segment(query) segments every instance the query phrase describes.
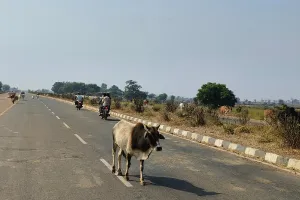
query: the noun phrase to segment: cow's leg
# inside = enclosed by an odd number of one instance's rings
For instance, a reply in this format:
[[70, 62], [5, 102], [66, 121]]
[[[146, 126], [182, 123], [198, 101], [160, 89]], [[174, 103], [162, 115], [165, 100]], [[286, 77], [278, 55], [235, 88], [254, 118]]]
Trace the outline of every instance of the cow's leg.
[[121, 165], [122, 150], [123, 149], [119, 148], [118, 157], [118, 167], [117, 174], [118, 176], [122, 176]]
[[144, 179], [143, 175], [144, 165], [144, 160], [140, 160], [140, 184], [143, 185], [144, 185]]
[[112, 165], [112, 173], [115, 173], [115, 156], [117, 148], [117, 146], [113, 141], [112, 155], [113, 160]]
[[129, 172], [128, 174], [131, 163], [131, 155], [129, 154], [127, 154], [126, 159], [127, 163], [126, 161], [126, 168], [125, 177], [128, 182], [129, 179]]

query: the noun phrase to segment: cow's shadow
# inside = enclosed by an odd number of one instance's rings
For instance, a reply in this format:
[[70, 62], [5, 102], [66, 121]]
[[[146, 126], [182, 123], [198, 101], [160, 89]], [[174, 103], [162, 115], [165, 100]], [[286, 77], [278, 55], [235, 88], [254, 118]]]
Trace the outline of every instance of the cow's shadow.
[[[199, 196], [208, 196], [217, 195], [221, 193], [213, 192], [205, 191], [205, 190], [194, 185], [188, 182], [187, 181], [169, 177], [164, 177], [150, 176], [144, 175], [145, 183], [145, 185], [150, 185], [166, 187], [172, 189], [185, 192], [192, 193]], [[135, 175], [130, 176], [138, 179], [139, 181], [139, 176]], [[132, 181], [132, 177], [131, 180], [129, 181]]]
[[108, 118], [106, 121], [121, 121], [118, 119]]

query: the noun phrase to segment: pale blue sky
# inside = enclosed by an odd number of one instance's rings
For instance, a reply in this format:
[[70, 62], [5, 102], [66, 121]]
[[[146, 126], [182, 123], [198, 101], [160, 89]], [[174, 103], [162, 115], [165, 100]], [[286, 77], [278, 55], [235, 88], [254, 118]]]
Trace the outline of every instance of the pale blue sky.
[[286, 99], [295, 98], [300, 98], [300, 0], [293, 0], [218, 0], [116, 0], [112, 1], [104, 0], [0, 0], [0, 57], [1, 81], [25, 89], [50, 88], [55, 81], [78, 81], [100, 84], [105, 81], [110, 87], [113, 83], [123, 89], [126, 80], [133, 79], [143, 86], [144, 90], [156, 93], [165, 92], [169, 94], [191, 97], [195, 96], [201, 85], [209, 81], [224, 83], [241, 99], [282, 98]]

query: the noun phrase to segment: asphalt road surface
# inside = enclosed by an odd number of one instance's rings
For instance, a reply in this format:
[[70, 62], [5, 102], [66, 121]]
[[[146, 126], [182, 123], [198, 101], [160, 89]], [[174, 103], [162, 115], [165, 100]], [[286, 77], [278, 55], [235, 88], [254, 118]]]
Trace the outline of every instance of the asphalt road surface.
[[[225, 200], [242, 199], [287, 200], [300, 199], [300, 178], [274, 168], [244, 159], [228, 153], [220, 151], [165, 134], [166, 140], [161, 141], [163, 152], [154, 152], [145, 163], [145, 186], [139, 185], [139, 163], [133, 158], [129, 173], [130, 177], [129, 182], [111, 173], [109, 168], [112, 160], [111, 151], [112, 140], [111, 135], [111, 129], [117, 120], [111, 118], [107, 121], [101, 120], [97, 113], [85, 110], [77, 111], [74, 106], [46, 98], [32, 99], [27, 96], [26, 101], [21, 100], [0, 118], [0, 200], [48, 200], [52, 199], [69, 200], [120, 199], [124, 200], [143, 199], [164, 200], [187, 199], [206, 199]], [[123, 161], [123, 173], [125, 165]]]

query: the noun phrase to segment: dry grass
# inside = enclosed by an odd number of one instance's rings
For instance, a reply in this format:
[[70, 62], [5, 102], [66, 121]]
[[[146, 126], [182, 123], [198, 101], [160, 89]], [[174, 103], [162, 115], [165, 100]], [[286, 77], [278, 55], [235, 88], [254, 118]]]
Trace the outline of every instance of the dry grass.
[[[255, 148], [285, 156], [297, 159], [300, 159], [300, 149], [293, 149], [285, 147], [282, 143], [275, 130], [267, 126], [254, 126], [246, 125], [242, 126], [234, 125], [228, 125], [228, 124], [221, 126], [209, 124], [203, 126], [193, 127], [188, 124], [183, 112], [178, 111], [174, 113], [166, 113], [162, 111], [155, 111], [151, 108], [146, 108], [144, 113], [137, 113], [133, 111], [128, 106], [126, 107], [115, 111], [125, 114], [138, 117], [142, 119], [157, 122], [177, 128], [213, 137], [240, 144], [245, 146], [249, 146]], [[227, 132], [224, 128], [224, 126], [231, 127], [232, 131]]]

